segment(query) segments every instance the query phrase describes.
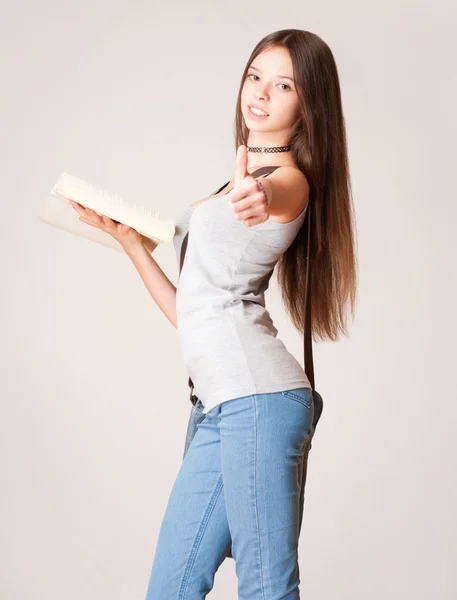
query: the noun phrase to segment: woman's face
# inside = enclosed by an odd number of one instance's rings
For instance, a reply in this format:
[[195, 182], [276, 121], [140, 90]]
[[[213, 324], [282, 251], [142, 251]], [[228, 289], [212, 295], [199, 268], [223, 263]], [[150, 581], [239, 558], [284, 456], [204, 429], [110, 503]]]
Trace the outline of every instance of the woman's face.
[[[272, 132], [292, 132], [301, 113], [299, 101], [293, 79], [293, 67], [288, 49], [281, 47], [273, 47], [262, 52], [254, 59], [249, 67], [241, 92], [241, 110], [248, 130], [261, 133]], [[259, 116], [252, 114], [250, 108], [253, 105], [265, 112], [269, 116]]]

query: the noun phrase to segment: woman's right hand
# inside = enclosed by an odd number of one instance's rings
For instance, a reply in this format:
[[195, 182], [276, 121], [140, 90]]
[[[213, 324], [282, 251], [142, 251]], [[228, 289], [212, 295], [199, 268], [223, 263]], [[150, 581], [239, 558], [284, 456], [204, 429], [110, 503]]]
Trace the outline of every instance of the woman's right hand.
[[95, 227], [109, 234], [118, 241], [126, 253], [131, 251], [138, 247], [143, 246], [151, 253], [157, 246], [152, 240], [141, 234], [134, 229], [126, 225], [105, 216], [101, 216], [91, 209], [85, 207], [70, 199], [70, 202], [72, 206], [80, 216], [79, 220], [87, 224]]

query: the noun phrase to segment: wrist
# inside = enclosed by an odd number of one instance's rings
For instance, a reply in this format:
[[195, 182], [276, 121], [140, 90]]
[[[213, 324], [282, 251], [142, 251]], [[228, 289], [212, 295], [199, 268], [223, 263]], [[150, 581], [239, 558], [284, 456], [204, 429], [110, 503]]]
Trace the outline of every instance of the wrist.
[[140, 236], [141, 238], [141, 243], [146, 250], [150, 253], [152, 254], [152, 253], [159, 244], [150, 238], [141, 234]]
[[139, 241], [132, 244], [127, 244], [123, 245], [124, 252], [131, 258], [143, 254], [146, 250], [145, 246], [144, 245], [141, 241]]
[[259, 189], [263, 194], [264, 199], [264, 203], [269, 210], [271, 207], [272, 196], [272, 192], [271, 187], [268, 181], [261, 182], [259, 179], [256, 179], [256, 184]]

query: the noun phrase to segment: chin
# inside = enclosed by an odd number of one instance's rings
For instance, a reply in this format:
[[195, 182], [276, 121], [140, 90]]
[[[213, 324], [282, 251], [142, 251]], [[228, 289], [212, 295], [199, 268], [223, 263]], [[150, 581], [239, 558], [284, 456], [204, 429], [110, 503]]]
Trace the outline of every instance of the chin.
[[264, 121], [252, 118], [248, 115], [244, 120], [248, 128], [255, 130], [263, 131], [274, 128], [270, 119], [270, 117]]

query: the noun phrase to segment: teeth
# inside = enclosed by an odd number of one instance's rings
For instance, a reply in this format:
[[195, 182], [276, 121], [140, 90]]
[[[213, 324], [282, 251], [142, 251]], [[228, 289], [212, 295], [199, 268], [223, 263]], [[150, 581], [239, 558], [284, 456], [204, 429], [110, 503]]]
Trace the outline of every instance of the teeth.
[[260, 116], [266, 116], [267, 113], [265, 113], [254, 107], [250, 107], [251, 111], [255, 114], [259, 115]]

